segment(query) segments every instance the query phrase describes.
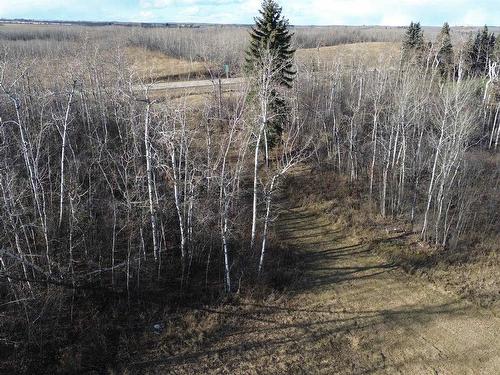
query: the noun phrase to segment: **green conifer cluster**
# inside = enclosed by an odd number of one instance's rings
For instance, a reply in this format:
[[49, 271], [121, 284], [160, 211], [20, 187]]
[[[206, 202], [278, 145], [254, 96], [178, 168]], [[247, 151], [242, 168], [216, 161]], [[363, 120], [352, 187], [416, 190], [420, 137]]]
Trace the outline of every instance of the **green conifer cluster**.
[[[432, 57], [443, 78], [452, 79], [457, 71], [455, 64], [455, 55], [450, 33], [450, 27], [448, 23], [444, 24], [434, 46], [429, 43], [429, 48], [426, 48], [423, 32], [420, 23], [411, 22], [404, 36], [402, 46], [402, 57], [404, 63], [413, 63], [422, 64], [427, 63], [432, 60], [426, 58], [427, 55]], [[461, 50], [461, 60], [463, 64], [464, 71], [467, 76], [480, 76], [488, 73], [489, 65], [491, 61], [495, 61], [500, 62], [500, 42], [493, 33], [490, 33], [486, 25], [483, 29], [478, 31], [476, 35], [469, 38], [465, 45]]]
[[406, 61], [414, 59], [421, 61], [423, 57], [425, 46], [423, 32], [421, 28], [420, 23], [411, 22], [411, 23], [406, 32], [403, 40], [403, 44], [402, 48], [403, 52], [403, 59]]
[[488, 27], [485, 25], [482, 31], [478, 31], [475, 37], [471, 38], [467, 44], [466, 49], [466, 57], [468, 65], [468, 69], [471, 75], [482, 75], [487, 73], [489, 61], [495, 58], [495, 50], [496, 38], [494, 34], [489, 32]]

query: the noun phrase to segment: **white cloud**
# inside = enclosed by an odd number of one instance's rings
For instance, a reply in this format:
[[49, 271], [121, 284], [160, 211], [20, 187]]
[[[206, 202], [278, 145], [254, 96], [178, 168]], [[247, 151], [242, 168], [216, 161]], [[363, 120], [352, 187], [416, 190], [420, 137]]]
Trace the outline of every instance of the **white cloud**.
[[155, 16], [155, 14], [153, 11], [143, 10], [144, 11], [140, 11], [135, 21], [142, 22], [146, 22], [154, 20]]
[[33, 9], [39, 9], [48, 8], [53, 9], [61, 7], [68, 7], [72, 5], [78, 1], [74, 0], [18, 0], [14, 1], [10, 0], [0, 0], [0, 14], [4, 13], [7, 14], [13, 11], [27, 11]]
[[402, 26], [410, 24], [410, 22], [414, 20], [413, 19], [410, 14], [401, 12], [392, 12], [383, 16], [380, 22], [378, 22], [382, 25], [387, 26]]
[[[497, 23], [500, 18], [500, 11], [496, 0], [278, 0], [282, 6], [284, 15], [294, 24], [368, 24], [407, 25], [411, 20], [420, 21], [425, 25], [434, 25], [449, 21], [451, 25], [462, 24], [478, 25]], [[0, 0], [0, 17], [13, 17], [36, 18], [45, 17], [78, 19], [84, 17], [95, 19], [112, 19], [118, 17], [123, 20], [177, 21], [241, 23], [250, 23], [260, 7], [261, 0], [137, 0], [133, 3], [120, 0]]]
[[462, 20], [464, 26], [478, 26], [483, 25], [487, 23], [487, 16], [485, 12], [483, 10], [479, 9], [472, 9], [468, 11], [467, 11], [464, 16]]
[[162, 8], [173, 5], [174, 4], [174, 0], [139, 0], [139, 4], [141, 8]]
[[[247, 3], [247, 1], [241, 0], [139, 0], [139, 4], [141, 8], [148, 8], [161, 9], [173, 6], [181, 7], [186, 6], [213, 6], [233, 4]], [[260, 4], [260, 2], [257, 3]]]
[[192, 16], [199, 14], [200, 10], [201, 9], [197, 6], [190, 6], [182, 9], [182, 15], [189, 17]]
[[[292, 23], [339, 24], [371, 24], [396, 25], [406, 25], [413, 20], [420, 21], [424, 24], [435, 23], [441, 23], [447, 20], [457, 20], [456, 13], [461, 15], [474, 4], [482, 4], [480, 9], [486, 9], [491, 8], [489, 12], [493, 11], [494, 6], [487, 1], [477, 0], [359, 0], [312, 0], [308, 1], [298, 0], [282, 0], [284, 11]], [[485, 22], [474, 13], [469, 18], [471, 22], [481, 19], [481, 23]], [[495, 18], [490, 17], [490, 21]]]
[[33, 19], [44, 18], [57, 19], [62, 15], [73, 14], [76, 18], [83, 13], [88, 14], [93, 14], [97, 17], [102, 16], [99, 11], [107, 5], [103, 0], [0, 0], [0, 17], [11, 18], [35, 18]]

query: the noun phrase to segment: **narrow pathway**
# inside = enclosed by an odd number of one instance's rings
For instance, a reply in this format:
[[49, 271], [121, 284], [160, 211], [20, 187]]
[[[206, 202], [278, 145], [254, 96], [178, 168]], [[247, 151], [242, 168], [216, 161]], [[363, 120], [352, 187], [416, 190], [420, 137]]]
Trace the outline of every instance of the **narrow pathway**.
[[371, 243], [363, 243], [346, 235], [347, 231], [330, 223], [327, 218], [314, 212], [298, 208], [283, 210], [277, 224], [280, 238], [291, 247], [300, 251], [300, 263], [296, 266], [304, 271], [300, 280], [285, 296], [272, 296], [260, 304], [244, 303], [209, 312], [202, 344], [194, 347], [187, 347], [183, 354], [172, 356], [161, 353], [142, 358], [143, 362], [135, 363], [132, 373], [149, 374], [405, 374], [500, 374], [500, 320], [486, 310], [481, 309], [414, 276], [405, 273], [397, 267], [380, 259], [371, 248]]
[[311, 306], [317, 309], [332, 309], [332, 317], [342, 320], [312, 327], [312, 335], [322, 336], [339, 329], [349, 333], [353, 351], [361, 355], [359, 366], [364, 369], [353, 373], [452, 374], [500, 374], [500, 320], [486, 310], [482, 310], [452, 294], [440, 290], [433, 285], [406, 273], [394, 266], [383, 261], [372, 252], [369, 244], [361, 244], [354, 238], [343, 238], [341, 228], [332, 227], [325, 219], [315, 213], [298, 209], [290, 209], [282, 215], [280, 225], [281, 237], [305, 252], [307, 274], [304, 287], [309, 295]]

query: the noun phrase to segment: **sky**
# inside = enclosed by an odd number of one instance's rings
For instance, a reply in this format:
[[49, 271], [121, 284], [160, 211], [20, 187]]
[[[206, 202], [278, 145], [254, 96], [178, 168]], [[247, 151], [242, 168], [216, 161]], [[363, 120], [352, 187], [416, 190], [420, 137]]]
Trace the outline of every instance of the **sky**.
[[[130, 22], [182, 22], [205, 23], [238, 23], [245, 24], [252, 23], [262, 0], [0, 0], [0, 18], [21, 18], [45, 20], [125, 21]], [[487, 24], [493, 26], [500, 24], [500, 0], [318, 0], [283, 0], [279, 1], [283, 8], [283, 13], [293, 25], [376, 25], [399, 26], [407, 25], [412, 21], [418, 21], [427, 26], [441, 25], [446, 21], [452, 25], [481, 26]]]

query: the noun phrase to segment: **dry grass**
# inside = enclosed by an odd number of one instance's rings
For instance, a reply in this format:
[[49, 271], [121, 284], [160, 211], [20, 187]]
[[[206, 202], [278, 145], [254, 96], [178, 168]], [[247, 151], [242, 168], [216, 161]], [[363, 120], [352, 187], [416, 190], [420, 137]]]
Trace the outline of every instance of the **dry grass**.
[[[174, 105], [187, 106], [194, 108], [200, 108], [209, 100], [216, 100], [219, 96], [219, 91], [217, 85], [204, 85], [202, 86], [181, 88], [151, 89], [149, 93], [149, 98], [157, 100], [159, 102], [167, 101]], [[222, 85], [222, 102], [234, 97], [238, 96], [243, 89], [241, 84]], [[157, 88], [157, 85], [152, 86]]]
[[193, 79], [205, 77], [208, 72], [207, 68], [202, 62], [184, 60], [171, 57], [164, 54], [158, 51], [152, 51], [138, 47], [128, 47], [126, 53], [132, 68], [138, 75], [141, 80], [169, 80], [182, 78], [183, 79]]
[[[455, 250], [432, 246], [420, 240], [419, 233], [412, 231], [411, 226], [401, 219], [382, 218], [370, 204], [362, 188], [331, 171], [312, 171], [307, 170], [294, 175], [294, 181], [288, 189], [293, 200], [302, 206], [328, 216], [338, 225], [349, 229], [349, 235], [374, 244], [373, 249], [385, 259], [399, 265], [407, 272], [416, 274], [442, 288], [457, 294], [481, 306], [488, 307], [496, 313], [500, 315], [500, 249], [497, 236], [475, 240], [470, 238], [468, 244], [463, 243]], [[307, 183], [302, 180], [307, 176]]]
[[[326, 68], [335, 64], [339, 64], [343, 66], [365, 66], [370, 67], [385, 66], [397, 62], [400, 54], [400, 44], [389, 42], [372, 42], [370, 43], [358, 43], [319, 48], [299, 49], [296, 53], [296, 61], [300, 64], [320, 66]], [[169, 81], [177, 79], [199, 79], [207, 76], [209, 67], [200, 62], [184, 60], [168, 56], [159, 51], [152, 51], [137, 47], [129, 47], [126, 54], [130, 61], [132, 69], [136, 72], [141, 80]]]
[[[373, 67], [385, 65], [396, 62], [399, 58], [400, 44], [389, 42], [372, 42], [370, 43], [357, 43], [318, 48], [300, 49], [296, 51], [296, 61], [300, 64], [312, 64], [319, 65], [325, 68], [334, 64], [339, 64], [343, 66], [355, 66], [359, 65]], [[159, 51], [152, 51], [138, 47], [128, 47], [126, 54], [131, 64], [131, 68], [136, 72], [141, 80], [169, 81], [177, 79], [200, 79], [208, 76], [210, 68], [201, 62], [184, 60], [168, 56]], [[201, 90], [195, 90], [197, 95]], [[186, 90], [180, 90], [182, 94]], [[193, 95], [190, 91], [187, 95]]]
[[[359, 189], [329, 172], [313, 171], [305, 168], [296, 171], [288, 180], [287, 198], [276, 226], [278, 238], [283, 247], [280, 251], [295, 254], [288, 266], [295, 266], [299, 272], [293, 272], [284, 291], [269, 292], [259, 298], [244, 295], [217, 306], [205, 306], [159, 317], [166, 327], [159, 335], [145, 331], [141, 351], [131, 356], [131, 363], [126, 366], [127, 374], [284, 374], [439, 373], [460, 373], [462, 366], [479, 370], [497, 366], [498, 357], [487, 332], [497, 323], [490, 321], [491, 315], [423, 280], [405, 274], [393, 262], [382, 259], [377, 244], [396, 248], [396, 235], [385, 231], [389, 223], [365, 214], [358, 195]], [[480, 361], [482, 344], [492, 348]], [[436, 335], [444, 326], [451, 327], [444, 335]], [[461, 333], [471, 341], [459, 341]], [[456, 362], [456, 353], [461, 353], [462, 361]], [[464, 347], [475, 350], [463, 352]], [[309, 198], [307, 193], [317, 194]], [[436, 346], [444, 350], [436, 352]], [[274, 264], [268, 268], [277, 269]]]
[[[335, 65], [345, 66], [362, 66], [370, 68], [393, 65], [398, 62], [400, 51], [400, 44], [388, 42], [374, 42], [372, 43], [359, 43], [308, 49], [299, 49], [296, 53], [296, 60], [299, 65], [314, 66], [320, 69], [328, 69]], [[137, 47], [128, 47], [126, 53], [131, 68], [137, 75], [140, 81], [156, 81], [191, 80], [207, 78], [210, 67], [200, 62], [183, 60], [168, 56], [159, 51], [152, 51]], [[213, 86], [168, 89], [168, 94], [159, 89], [157, 95], [171, 97], [198, 96], [213, 92]], [[223, 91], [232, 91], [238, 87], [226, 86]]]
[[82, 34], [85, 29], [80, 26], [66, 26], [42, 24], [6, 24], [0, 23], [1, 28], [0, 31], [0, 36], [4, 39], [26, 40], [33, 39], [47, 39], [54, 38], [59, 40], [64, 39], [76, 39]]
[[341, 45], [329, 47], [302, 49], [297, 50], [296, 54], [296, 58], [299, 63], [306, 64], [312, 64], [327, 67], [335, 64], [339, 64], [343, 66], [353, 66], [362, 65], [372, 67], [380, 66], [395, 61], [399, 58], [400, 50], [400, 43], [384, 42], [373, 42], [369, 43], [358, 43]]

